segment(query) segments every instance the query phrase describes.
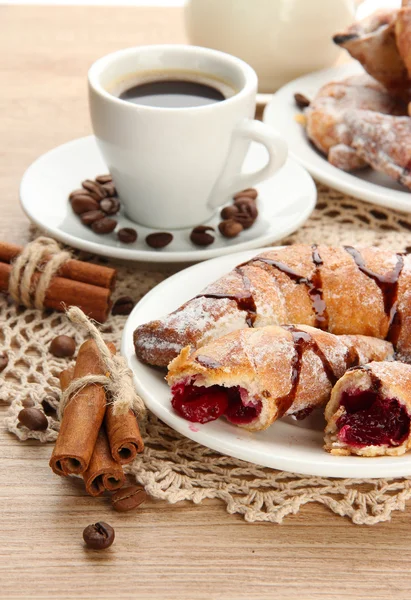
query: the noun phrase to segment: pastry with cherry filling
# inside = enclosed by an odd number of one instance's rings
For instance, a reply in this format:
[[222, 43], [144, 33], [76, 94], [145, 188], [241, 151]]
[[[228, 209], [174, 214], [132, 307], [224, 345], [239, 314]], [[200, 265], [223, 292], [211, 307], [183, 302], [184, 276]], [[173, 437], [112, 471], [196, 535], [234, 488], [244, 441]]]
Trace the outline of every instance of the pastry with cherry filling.
[[313, 409], [326, 403], [329, 399], [332, 387], [348, 368], [374, 360], [393, 360], [393, 347], [391, 343], [370, 337], [353, 335], [336, 336], [309, 326], [300, 325], [296, 326], [273, 326], [235, 331], [192, 352], [188, 346], [170, 363], [167, 381], [171, 388], [173, 409], [182, 417], [193, 422], [205, 423], [224, 416], [229, 422], [252, 431], [265, 429], [277, 419], [285, 415], [306, 416]]
[[410, 426], [411, 418], [411, 365], [398, 362], [372, 362], [367, 365], [353, 368], [346, 372], [333, 389], [330, 400], [326, 406], [325, 413], [327, 424], [325, 431], [325, 449], [333, 455], [356, 455], [371, 457], [387, 455], [396, 456], [404, 454], [411, 446]]
[[294, 245], [270, 249], [240, 265], [209, 286], [174, 312], [161, 318], [139, 326], [134, 333], [135, 352], [142, 362], [164, 367], [188, 345], [194, 350], [233, 331], [270, 325], [304, 324], [338, 335], [342, 334], [371, 336], [392, 341], [402, 360], [411, 360], [411, 256], [379, 248], [332, 247], [324, 245]]

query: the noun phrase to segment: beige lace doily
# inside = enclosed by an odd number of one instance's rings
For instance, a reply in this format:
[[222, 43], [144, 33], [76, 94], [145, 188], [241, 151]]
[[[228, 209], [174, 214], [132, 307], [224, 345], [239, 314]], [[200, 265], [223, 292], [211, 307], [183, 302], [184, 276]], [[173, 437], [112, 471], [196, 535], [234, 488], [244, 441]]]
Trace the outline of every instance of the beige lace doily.
[[[267, 521], [280, 523], [286, 515], [297, 513], [301, 506], [310, 502], [321, 502], [337, 514], [348, 517], [356, 524], [372, 524], [389, 519], [393, 510], [403, 510], [407, 499], [411, 498], [411, 478], [392, 480], [345, 480], [302, 476], [260, 467], [214, 452], [183, 437], [162, 423], [154, 415], [149, 414], [144, 430], [146, 449], [128, 469], [154, 498], [163, 499], [173, 503], [188, 499], [199, 504], [204, 498], [218, 498], [225, 502], [229, 513], [241, 513], [247, 521]], [[75, 330], [64, 315], [54, 312], [42, 312], [32, 309], [18, 309], [0, 294], [0, 350], [8, 354], [9, 364], [0, 376], [0, 399], [10, 404], [9, 414], [5, 422], [8, 429], [21, 439], [35, 438], [43, 442], [54, 442], [59, 426], [55, 413], [60, 397], [57, 375], [67, 364], [67, 359], [54, 358], [48, 351], [49, 344], [57, 334], [73, 335], [79, 345], [83, 340], [82, 334]], [[411, 245], [411, 215], [405, 215], [358, 201], [319, 185], [319, 200], [313, 215], [300, 230], [281, 242], [377, 245], [401, 251]], [[156, 266], [149, 268], [136, 264], [131, 266], [118, 266], [118, 282], [115, 296], [129, 295], [136, 301], [173, 271]], [[50, 426], [46, 432], [33, 432], [19, 426], [17, 416], [26, 398], [45, 406]], [[119, 345], [125, 317], [113, 316], [101, 327], [105, 338]]]

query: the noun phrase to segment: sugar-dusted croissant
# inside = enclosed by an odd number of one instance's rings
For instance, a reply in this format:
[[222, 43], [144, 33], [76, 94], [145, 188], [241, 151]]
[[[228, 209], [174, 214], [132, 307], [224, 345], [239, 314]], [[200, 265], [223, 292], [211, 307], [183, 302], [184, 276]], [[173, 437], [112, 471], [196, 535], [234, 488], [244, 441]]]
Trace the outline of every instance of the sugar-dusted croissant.
[[336, 334], [354, 334], [367, 335], [392, 341], [403, 359], [411, 361], [411, 256], [376, 248], [365, 248], [295, 245], [282, 248], [270, 249], [241, 265], [206, 288], [197, 296], [169, 315], [138, 327], [134, 334], [135, 349], [138, 357], [149, 364], [165, 366], [189, 344], [193, 350], [232, 331], [244, 328], [297, 323], [309, 325]]
[[343, 119], [352, 136], [351, 145], [359, 157], [364, 160], [376, 170], [382, 172], [411, 189], [411, 118], [407, 116], [392, 116], [366, 110], [354, 110], [348, 112]]
[[172, 391], [172, 405], [179, 414], [190, 421], [205, 423], [224, 415], [230, 422], [254, 431], [265, 429], [283, 415], [305, 416], [313, 409], [326, 403], [330, 396], [332, 386], [349, 367], [375, 360], [393, 360], [393, 346], [388, 342], [364, 336], [336, 336], [308, 326], [293, 326], [274, 326], [236, 331], [216, 340], [192, 353], [187, 346], [170, 364], [167, 379]]
[[325, 432], [325, 449], [335, 455], [359, 455], [369, 457], [388, 455], [401, 455], [411, 448], [410, 422], [411, 416], [411, 365], [398, 362], [373, 362], [367, 365], [351, 369], [339, 380], [333, 389], [330, 400], [325, 409], [327, 424]]

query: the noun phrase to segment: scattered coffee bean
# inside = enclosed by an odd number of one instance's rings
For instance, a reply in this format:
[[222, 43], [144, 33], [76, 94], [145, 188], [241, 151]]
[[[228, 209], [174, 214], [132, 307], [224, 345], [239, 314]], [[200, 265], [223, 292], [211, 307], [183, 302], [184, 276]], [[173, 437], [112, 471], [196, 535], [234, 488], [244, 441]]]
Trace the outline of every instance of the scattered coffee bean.
[[115, 536], [115, 531], [111, 526], [104, 522], [97, 522], [97, 523], [89, 525], [84, 529], [83, 533], [83, 537], [84, 541], [88, 547], [96, 550], [105, 549], [111, 546], [114, 540]]
[[298, 107], [298, 108], [302, 109], [308, 107], [310, 104], [310, 100], [304, 95], [300, 93], [295, 93], [294, 95], [294, 99]]
[[207, 246], [213, 243], [215, 238], [208, 231], [214, 231], [214, 227], [200, 225], [200, 226], [195, 227], [192, 231], [190, 236], [190, 240], [195, 244], [201, 246]]
[[148, 235], [145, 239], [146, 243], [151, 247], [156, 249], [160, 249], [170, 244], [173, 239], [173, 234], [166, 232], [155, 232]]
[[0, 356], [0, 373], [7, 367], [8, 363], [9, 360], [7, 355], [5, 353], [1, 353]]
[[117, 299], [112, 308], [112, 315], [129, 315], [134, 307], [134, 303], [131, 297], [127, 296], [124, 296]]
[[43, 412], [36, 408], [24, 408], [19, 412], [18, 417], [18, 421], [24, 426], [31, 430], [36, 431], [43, 431], [47, 429], [48, 425], [48, 421], [46, 417]]
[[73, 191], [69, 194], [69, 200], [72, 201], [72, 199], [80, 195], [81, 196], [85, 195], [89, 196], [89, 195], [84, 188], [80, 188]]
[[147, 495], [145, 491], [142, 487], [136, 485], [132, 485], [123, 488], [117, 491], [111, 496], [111, 500], [112, 506], [116, 511], [120, 512], [124, 512], [132, 510], [136, 508], [146, 501]]
[[111, 198], [106, 198], [101, 201], [100, 204], [100, 209], [105, 213], [108, 215], [113, 215], [117, 213], [120, 209], [120, 203], [118, 199], [113, 197], [109, 197]]
[[242, 225], [245, 230], [251, 227], [255, 221], [258, 215], [258, 211], [255, 203], [242, 203], [241, 204], [239, 200], [237, 205], [239, 209], [239, 213], [233, 218]]
[[98, 210], [99, 206], [97, 201], [90, 196], [85, 194], [76, 196], [72, 199], [71, 204], [73, 210], [76, 214], [80, 215], [87, 212]]
[[101, 200], [107, 196], [107, 193], [103, 186], [96, 182], [91, 180], [86, 180], [82, 182], [82, 187], [87, 190], [90, 195], [97, 200]]
[[113, 182], [109, 182], [109, 183], [102, 184], [105, 190], [106, 190], [107, 196], [111, 197], [116, 196], [117, 196], [117, 191]]
[[244, 197], [240, 196], [234, 201], [234, 205], [237, 209], [241, 210], [241, 207], [245, 205], [250, 206], [252, 211], [256, 206], [256, 200], [246, 196]]
[[117, 232], [117, 236], [120, 241], [127, 244], [134, 243], [137, 239], [137, 232], [135, 229], [131, 228], [122, 228]]
[[71, 357], [74, 355], [76, 348], [76, 344], [74, 339], [66, 335], [61, 335], [54, 338], [51, 343], [49, 349], [51, 353], [55, 356], [60, 358], [67, 357]]
[[117, 220], [107, 217], [103, 218], [103, 219], [96, 221], [92, 223], [91, 227], [94, 232], [98, 234], [107, 234], [112, 232], [116, 228], [117, 224]]
[[100, 175], [96, 176], [95, 181], [100, 184], [104, 184], [112, 182], [112, 178], [111, 174], [106, 174], [104, 175]]
[[22, 406], [25, 408], [31, 408], [35, 406], [35, 402], [30, 398], [29, 398], [22, 400]]
[[94, 222], [99, 220], [105, 217], [105, 213], [100, 210], [94, 210], [82, 214], [81, 216], [81, 220], [83, 224], [87, 226], [91, 226]]
[[239, 211], [238, 207], [234, 205], [230, 205], [232, 206], [227, 206], [222, 209], [220, 215], [222, 219], [230, 219], [235, 217], [235, 216]]
[[232, 238], [237, 236], [243, 229], [243, 225], [239, 222], [238, 222], [233, 219], [229, 219], [221, 222], [218, 227], [220, 232], [224, 237], [228, 238]]
[[246, 196], [255, 199], [257, 198], [258, 194], [257, 190], [253, 188], [248, 188], [246, 189], [241, 191], [237, 193], [233, 196], [234, 201], [235, 200], [239, 197], [244, 197]]

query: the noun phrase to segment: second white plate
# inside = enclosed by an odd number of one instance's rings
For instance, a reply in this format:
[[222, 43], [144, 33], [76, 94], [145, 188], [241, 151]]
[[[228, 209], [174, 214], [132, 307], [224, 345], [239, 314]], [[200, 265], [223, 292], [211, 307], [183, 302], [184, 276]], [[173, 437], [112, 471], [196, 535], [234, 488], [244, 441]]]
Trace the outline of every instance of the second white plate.
[[297, 91], [312, 99], [321, 87], [328, 82], [343, 79], [354, 74], [362, 73], [363, 69], [359, 63], [354, 62], [330, 69], [321, 70], [299, 78], [287, 84], [274, 94], [271, 101], [266, 107], [263, 120], [285, 136], [289, 147], [290, 156], [295, 159], [310, 172], [312, 176], [321, 182], [344, 193], [375, 204], [411, 213], [411, 192], [387, 176], [371, 169], [367, 169], [351, 173], [345, 172], [331, 165], [307, 138], [304, 127], [296, 121], [297, 115], [301, 114], [294, 101], [294, 95]]
[[262, 249], [238, 253], [204, 262], [183, 270], [158, 285], [141, 300], [128, 318], [123, 334], [121, 350], [133, 372], [137, 389], [151, 411], [171, 427], [192, 440], [222, 453], [260, 465], [297, 473], [328, 477], [369, 478], [411, 476], [411, 453], [398, 457], [385, 457], [373, 458], [333, 456], [322, 450], [324, 421], [320, 411], [301, 421], [286, 418], [276, 422], [266, 431], [252, 433], [234, 426], [222, 419], [205, 424], [190, 423], [177, 415], [172, 408], [170, 390], [164, 379], [165, 372], [141, 363], [135, 356], [133, 344], [133, 332], [138, 325], [157, 318], [176, 309], [183, 303], [197, 294], [206, 286], [239, 264], [258, 254]]

